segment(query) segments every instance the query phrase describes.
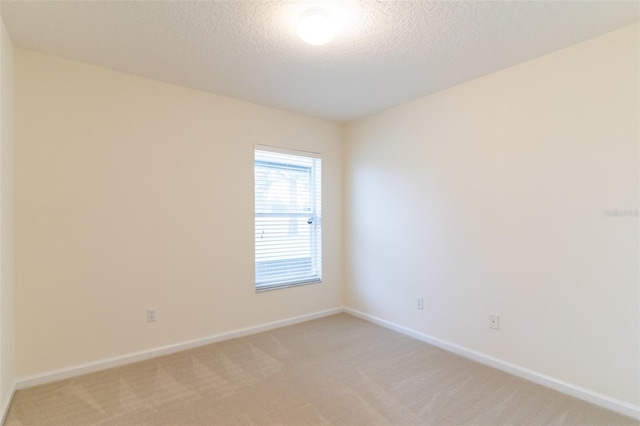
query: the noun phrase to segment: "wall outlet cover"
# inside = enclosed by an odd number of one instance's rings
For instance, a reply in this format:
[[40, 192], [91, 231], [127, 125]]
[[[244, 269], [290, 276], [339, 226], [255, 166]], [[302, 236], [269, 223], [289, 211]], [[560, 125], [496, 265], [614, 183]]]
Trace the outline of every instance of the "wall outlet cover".
[[499, 330], [499, 316], [490, 314], [489, 317], [489, 325], [491, 329]]
[[147, 311], [147, 322], [153, 322], [157, 321], [157, 308], [148, 308]]

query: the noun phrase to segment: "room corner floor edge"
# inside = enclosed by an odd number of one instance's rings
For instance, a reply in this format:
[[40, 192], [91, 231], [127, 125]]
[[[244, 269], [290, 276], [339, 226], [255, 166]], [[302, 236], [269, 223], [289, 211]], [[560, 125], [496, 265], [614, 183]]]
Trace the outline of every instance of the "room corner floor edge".
[[635, 405], [553, 378], [537, 372], [467, 348], [428, 335], [394, 323], [345, 306], [344, 312], [348, 314], [409, 336], [429, 344], [450, 352], [532, 382], [568, 395], [631, 418], [640, 421], [640, 406]]
[[27, 376], [16, 379], [14, 389], [19, 390], [50, 383], [104, 370], [179, 352], [223, 341], [251, 335], [341, 313], [345, 310], [339, 307], [275, 321], [259, 325], [238, 329], [184, 342], [112, 357]]
[[211, 344], [267, 331], [342, 313], [350, 315], [408, 336], [444, 350], [540, 385], [560, 392], [633, 419], [640, 420], [640, 407], [539, 373], [464, 347], [451, 343], [348, 307], [339, 307], [285, 319], [214, 335], [203, 338], [148, 350], [100, 360], [83, 364], [16, 379], [0, 410], [0, 426], [4, 423], [16, 390], [54, 382], [133, 363]]
[[2, 405], [0, 407], [0, 425], [4, 425], [10, 407], [17, 388], [15, 380], [12, 384], [10, 389], [6, 396], [4, 401], [1, 401]]

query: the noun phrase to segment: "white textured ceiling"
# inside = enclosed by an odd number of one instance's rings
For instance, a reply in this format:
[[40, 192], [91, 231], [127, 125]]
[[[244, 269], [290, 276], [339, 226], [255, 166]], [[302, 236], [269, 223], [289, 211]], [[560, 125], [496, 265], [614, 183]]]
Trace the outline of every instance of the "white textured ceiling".
[[[634, 1], [332, 1], [300, 1], [2, 1], [1, 14], [16, 47], [47, 53], [163, 81], [340, 122], [350, 121], [522, 62], [636, 22], [639, 18], [639, 3]], [[334, 41], [324, 46], [310, 46], [300, 40], [295, 33], [296, 18], [307, 8], [319, 6], [342, 13], [342, 24]]]

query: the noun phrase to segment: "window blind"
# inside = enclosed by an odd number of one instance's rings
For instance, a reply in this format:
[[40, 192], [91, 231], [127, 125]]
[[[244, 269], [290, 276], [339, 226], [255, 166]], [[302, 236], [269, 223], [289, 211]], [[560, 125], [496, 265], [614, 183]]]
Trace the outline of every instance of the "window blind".
[[316, 157], [278, 152], [256, 148], [255, 153], [255, 277], [257, 290], [321, 281], [322, 264], [321, 223], [321, 160]]

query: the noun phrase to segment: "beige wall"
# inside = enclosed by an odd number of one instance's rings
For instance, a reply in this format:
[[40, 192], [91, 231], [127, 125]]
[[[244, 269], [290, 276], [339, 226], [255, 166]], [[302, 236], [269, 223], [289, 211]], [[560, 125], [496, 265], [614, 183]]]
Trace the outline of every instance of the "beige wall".
[[[346, 306], [631, 404], [639, 405], [639, 219], [635, 217], [605, 217], [605, 209], [639, 209], [639, 106], [638, 25], [634, 25], [347, 125], [345, 147]], [[501, 331], [488, 329], [489, 312], [501, 315]], [[425, 311], [415, 310], [417, 297], [425, 297]]]
[[[36, 53], [15, 49], [16, 124], [15, 132], [16, 340], [17, 373], [20, 377], [141, 350], [159, 347], [232, 330], [342, 306], [342, 163], [341, 126], [332, 123]], [[323, 162], [323, 236], [324, 252], [323, 283], [256, 294], [254, 288], [253, 243], [253, 147], [255, 143], [322, 153]], [[146, 307], [158, 307], [158, 323], [146, 323]]]
[[[6, 402], [11, 393], [14, 377], [14, 338], [13, 301], [13, 136], [13, 47], [3, 22], [0, 17], [0, 168], [0, 410]], [[0, 422], [2, 416], [0, 411]]]

